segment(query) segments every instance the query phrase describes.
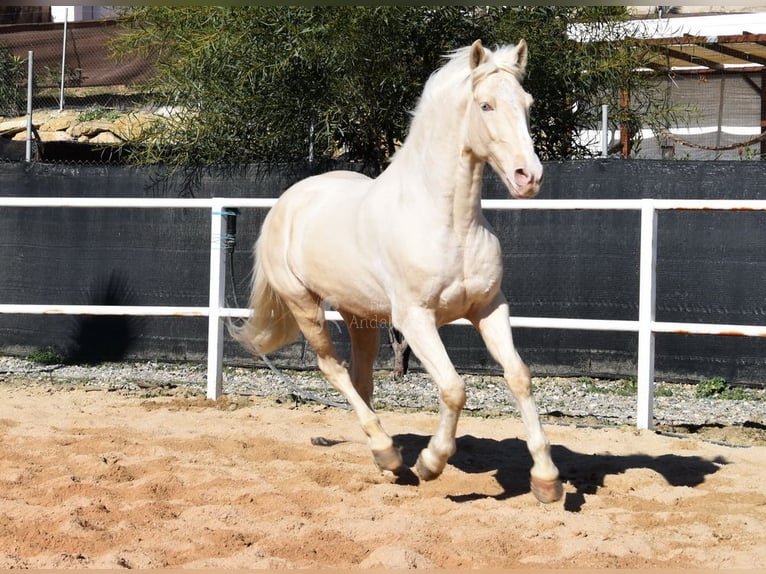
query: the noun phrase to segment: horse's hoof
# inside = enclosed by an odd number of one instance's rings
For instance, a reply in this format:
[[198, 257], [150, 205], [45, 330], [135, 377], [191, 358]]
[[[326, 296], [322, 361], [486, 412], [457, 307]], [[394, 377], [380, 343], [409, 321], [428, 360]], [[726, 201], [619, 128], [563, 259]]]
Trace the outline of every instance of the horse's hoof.
[[415, 466], [416, 473], [422, 480], [426, 481], [430, 481], [435, 479], [439, 477], [441, 473], [441, 470], [437, 471], [430, 468], [426, 463], [424, 459], [424, 454], [429, 451], [425, 450], [420, 453]]
[[393, 472], [395, 475], [399, 475], [405, 467], [399, 448], [392, 446], [382, 450], [374, 450], [372, 451], [375, 462], [379, 469]]
[[534, 477], [531, 477], [531, 491], [539, 502], [547, 504], [560, 500], [563, 495], [563, 487], [560, 479], [547, 480]]

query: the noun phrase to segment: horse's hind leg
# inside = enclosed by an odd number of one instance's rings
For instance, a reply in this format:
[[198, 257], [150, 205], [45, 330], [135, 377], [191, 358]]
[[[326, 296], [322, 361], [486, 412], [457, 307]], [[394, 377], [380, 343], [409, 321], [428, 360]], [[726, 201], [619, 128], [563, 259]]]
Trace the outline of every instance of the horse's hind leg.
[[328, 326], [324, 319], [321, 304], [313, 294], [305, 292], [300, 297], [285, 299], [306, 339], [315, 351], [318, 358], [318, 366], [333, 387], [343, 394], [356, 413], [363, 429], [369, 438], [369, 444], [376, 463], [380, 469], [392, 471], [396, 474], [401, 473], [404, 469], [400, 451], [394, 447], [391, 437], [385, 433], [377, 416], [369, 406], [369, 397], [363, 397], [355, 387], [348, 372], [337, 355], [330, 334]]
[[493, 303], [470, 319], [480, 333], [489, 351], [502, 367], [506, 381], [518, 404], [522, 419], [527, 432], [527, 445], [533, 460], [533, 466], [531, 470], [531, 490], [538, 500], [545, 503], [553, 502], [561, 498], [563, 491], [557, 467], [553, 463], [550, 453], [550, 446], [540, 422], [536, 406], [531, 391], [531, 379], [529, 370], [514, 348], [509, 321], [508, 304], [500, 293]]
[[350, 335], [352, 354], [350, 368], [350, 374], [353, 385], [359, 394], [369, 407], [372, 407], [373, 385], [373, 366], [379, 350], [379, 330], [376, 323], [341, 311]]

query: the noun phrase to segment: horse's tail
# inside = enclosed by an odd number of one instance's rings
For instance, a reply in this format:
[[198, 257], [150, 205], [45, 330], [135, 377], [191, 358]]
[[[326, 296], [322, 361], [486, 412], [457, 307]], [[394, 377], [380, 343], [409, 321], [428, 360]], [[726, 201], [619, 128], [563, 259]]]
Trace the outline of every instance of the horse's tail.
[[264, 272], [260, 249], [260, 239], [254, 249], [255, 261], [251, 285], [251, 291], [248, 305], [251, 311], [251, 315], [244, 323], [238, 324], [228, 321], [229, 334], [245, 348], [256, 355], [266, 355], [296, 340], [299, 335], [299, 327], [293, 315], [280, 296], [273, 289]]

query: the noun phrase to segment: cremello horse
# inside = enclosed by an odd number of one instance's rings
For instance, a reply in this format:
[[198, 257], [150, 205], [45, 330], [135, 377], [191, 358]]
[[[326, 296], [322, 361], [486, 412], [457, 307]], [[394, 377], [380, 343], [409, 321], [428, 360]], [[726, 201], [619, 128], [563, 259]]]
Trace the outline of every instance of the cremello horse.
[[[563, 491], [531, 393], [530, 372], [513, 346], [507, 301], [501, 291], [502, 264], [500, 243], [480, 211], [483, 166], [488, 162], [516, 198], [528, 198], [538, 193], [543, 171], [528, 131], [528, 112], [533, 99], [520, 86], [527, 62], [527, 44], [523, 41], [490, 52], [479, 42], [458, 51], [427, 82], [413, 118], [408, 137], [385, 171], [375, 180], [353, 172], [338, 171], [304, 179], [285, 192], [266, 217], [256, 247], [249, 320], [230, 331], [250, 351], [265, 355], [297, 339], [300, 330], [316, 352], [320, 369], [335, 388], [344, 395], [357, 414], [379, 468], [398, 474], [406, 470], [400, 454], [371, 407], [373, 388], [372, 372], [379, 345], [379, 324], [391, 324], [399, 329], [439, 388], [440, 422], [427, 447], [420, 453], [415, 470], [424, 481], [438, 477], [456, 448], [456, 425], [466, 398], [464, 383], [451, 362], [437, 331], [440, 326], [459, 318], [467, 318], [480, 333], [492, 356], [499, 362], [521, 412], [532, 457], [531, 488], [540, 502], [558, 501]], [[347, 324], [353, 350], [349, 373], [333, 347], [323, 311], [324, 303], [337, 308]]]

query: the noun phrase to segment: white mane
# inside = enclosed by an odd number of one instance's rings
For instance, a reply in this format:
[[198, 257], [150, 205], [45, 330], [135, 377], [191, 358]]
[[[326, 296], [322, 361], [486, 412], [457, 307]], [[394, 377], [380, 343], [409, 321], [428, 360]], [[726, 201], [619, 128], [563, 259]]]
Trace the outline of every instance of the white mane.
[[[425, 85], [421, 96], [412, 114], [413, 118], [408, 137], [418, 138], [420, 129], [431, 129], [446, 118], [456, 118], [460, 115], [451, 112], [456, 108], [461, 108], [465, 106], [471, 93], [471, 82], [472, 72], [469, 62], [471, 47], [467, 46], [456, 50], [446, 56], [447, 62], [430, 76]], [[516, 45], [503, 45], [493, 51], [483, 48], [488, 57], [486, 61], [476, 68], [473, 74], [475, 82], [497, 71], [511, 72], [520, 82], [525, 71], [519, 67], [514, 50]]]

